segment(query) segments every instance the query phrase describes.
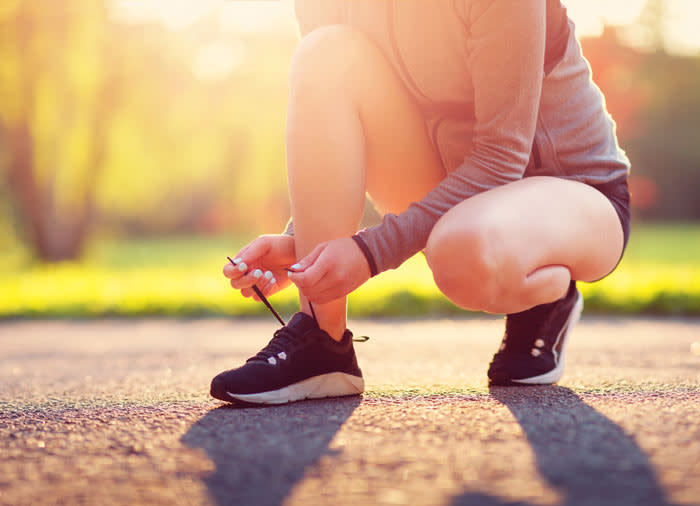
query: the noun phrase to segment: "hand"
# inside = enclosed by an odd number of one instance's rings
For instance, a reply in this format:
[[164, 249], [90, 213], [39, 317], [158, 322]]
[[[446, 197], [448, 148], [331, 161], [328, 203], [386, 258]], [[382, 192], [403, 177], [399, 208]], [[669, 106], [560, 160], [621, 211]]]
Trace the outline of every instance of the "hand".
[[260, 300], [251, 287], [255, 284], [266, 297], [290, 285], [285, 268], [295, 262], [295, 245], [293, 236], [283, 235], [264, 235], [257, 238], [240, 250], [233, 258], [237, 265], [233, 265], [229, 262], [223, 267], [223, 273], [230, 281], [232, 287], [239, 290], [244, 297], [253, 297], [256, 301]]
[[350, 237], [328, 241], [320, 244], [309, 254], [292, 267], [295, 272], [290, 272], [288, 276], [291, 280], [312, 303], [322, 304], [349, 294], [368, 280], [372, 276], [365, 256], [357, 245]]

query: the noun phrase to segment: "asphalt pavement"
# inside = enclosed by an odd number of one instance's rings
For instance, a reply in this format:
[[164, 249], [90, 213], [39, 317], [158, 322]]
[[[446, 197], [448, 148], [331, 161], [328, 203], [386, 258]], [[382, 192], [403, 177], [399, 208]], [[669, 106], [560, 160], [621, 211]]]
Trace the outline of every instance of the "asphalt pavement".
[[500, 340], [503, 322], [498, 319], [352, 321], [351, 329], [372, 339], [355, 345], [368, 389], [362, 397], [309, 401], [269, 408], [235, 408], [208, 397], [209, 381], [217, 372], [238, 365], [265, 344], [277, 326], [274, 320], [199, 320], [45, 321], [0, 323], [0, 505], [125, 505], [129, 504], [236, 505], [382, 504], [395, 505], [655, 505], [700, 504], [700, 320], [583, 318], [568, 349], [566, 374], [558, 386], [488, 388], [485, 369]]

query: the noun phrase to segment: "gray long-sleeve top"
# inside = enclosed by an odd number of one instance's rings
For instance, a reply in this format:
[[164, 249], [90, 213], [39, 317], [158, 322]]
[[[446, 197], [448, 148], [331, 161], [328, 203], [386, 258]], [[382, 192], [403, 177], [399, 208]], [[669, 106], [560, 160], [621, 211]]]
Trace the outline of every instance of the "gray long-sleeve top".
[[589, 67], [582, 55], [573, 27], [560, 0], [296, 0], [296, 12], [302, 36], [319, 26], [346, 23], [366, 33], [383, 52], [423, 112], [431, 140], [448, 173], [444, 180], [423, 198], [398, 215], [386, 214], [379, 225], [358, 232], [379, 272], [396, 267], [425, 247], [433, 226], [448, 210], [477, 193], [533, 175], [551, 175], [598, 185], [627, 175], [630, 163], [617, 142], [614, 123], [606, 111], [603, 96], [592, 81]]

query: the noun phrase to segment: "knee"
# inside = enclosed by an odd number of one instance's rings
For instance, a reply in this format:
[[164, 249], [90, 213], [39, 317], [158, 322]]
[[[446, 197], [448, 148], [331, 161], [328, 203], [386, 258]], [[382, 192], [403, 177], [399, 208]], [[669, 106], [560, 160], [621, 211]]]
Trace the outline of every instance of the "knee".
[[367, 49], [369, 42], [363, 34], [354, 28], [344, 25], [331, 25], [318, 28], [306, 35], [300, 42], [293, 55], [290, 67], [290, 91], [292, 98], [309, 97], [319, 98], [330, 93], [349, 89], [357, 75], [358, 67], [363, 59], [362, 55]]
[[452, 223], [448, 212], [436, 225], [431, 233], [426, 248], [426, 257], [436, 285], [445, 296], [462, 309], [499, 313], [507, 286], [508, 261], [505, 254], [502, 230], [496, 225], [486, 222]]

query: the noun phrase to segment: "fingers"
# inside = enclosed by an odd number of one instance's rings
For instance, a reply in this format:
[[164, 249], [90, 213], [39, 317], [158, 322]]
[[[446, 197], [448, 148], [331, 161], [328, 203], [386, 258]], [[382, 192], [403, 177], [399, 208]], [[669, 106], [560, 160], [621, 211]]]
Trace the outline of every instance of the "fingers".
[[266, 297], [277, 292], [284, 287], [287, 283], [279, 283], [271, 271], [267, 271], [261, 277], [257, 279], [254, 285], [241, 289], [241, 294], [245, 297], [252, 298], [257, 301], [260, 301], [260, 298], [253, 288], [255, 286]]
[[290, 273], [288, 277], [311, 302], [325, 303], [348, 294], [369, 279], [370, 274], [365, 257], [351, 238], [342, 238], [323, 243], [318, 246], [295, 266], [295, 272]]
[[251, 265], [257, 262], [269, 252], [271, 247], [271, 242], [267, 237], [263, 236], [258, 238], [242, 249], [234, 260], [240, 259], [241, 261]]
[[253, 286], [256, 282], [258, 278], [257, 274], [257, 270], [254, 270], [243, 273], [242, 272], [237, 276], [230, 278], [230, 283], [231, 287], [238, 290], [249, 287]]
[[243, 296], [260, 301], [260, 296], [255, 292], [254, 286], [266, 297], [279, 291], [290, 284], [283, 267], [287, 266], [295, 260], [294, 251], [294, 237], [280, 235], [268, 235], [259, 237], [244, 247], [232, 258], [227, 257], [228, 261], [223, 268], [223, 273], [230, 281], [232, 288], [239, 290]]
[[[334, 259], [332, 255], [328, 254], [322, 247], [318, 250], [313, 252], [299, 263], [303, 269], [304, 264], [308, 265], [306, 269], [299, 272], [289, 273], [289, 278], [310, 301], [318, 303], [324, 303], [344, 295], [340, 286], [338, 277], [339, 273], [337, 268], [334, 268]], [[310, 260], [314, 262], [309, 265]]]
[[[353, 241], [339, 239], [319, 244], [311, 252], [290, 268], [290, 272], [285, 273], [283, 269], [294, 259], [290, 238], [286, 237], [282, 240], [274, 236], [261, 236], [242, 249], [234, 259], [224, 267], [224, 275], [229, 278], [232, 287], [240, 291], [243, 296], [260, 300], [253, 287], [258, 288], [265, 297], [282, 289], [292, 282], [312, 301], [321, 303], [341, 297], [361, 284], [365, 279], [353, 280], [349, 283], [345, 278], [352, 274], [362, 277], [355, 265], [352, 255], [355, 251], [348, 248], [347, 242]], [[279, 253], [280, 247], [285, 252]]]
[[[346, 295], [341, 286], [337, 283], [327, 283], [322, 279], [320, 284], [315, 289], [311, 289], [309, 294], [303, 293], [309, 301], [315, 304], [325, 304], [342, 297]], [[328, 288], [324, 288], [327, 284]]]
[[251, 266], [256, 263], [270, 251], [271, 245], [271, 241], [266, 236], [261, 236], [250, 243], [240, 250], [236, 256], [232, 259], [233, 265], [230, 261], [224, 266], [223, 271], [224, 276], [233, 280], [240, 279], [245, 276]]
[[230, 283], [233, 288], [241, 290], [242, 289], [251, 287], [256, 284], [260, 288], [261, 288], [269, 284], [272, 280], [276, 280], [274, 274], [268, 270], [264, 271], [261, 269], [256, 268], [248, 271], [247, 273], [239, 277], [230, 279]]
[[291, 266], [292, 272], [288, 272], [289, 279], [303, 291], [314, 285], [322, 278], [326, 271], [328, 266], [322, 255], [327, 245], [324, 243], [319, 245], [310, 253], [296, 264]]
[[244, 261], [243, 263], [239, 257], [234, 260], [230, 261], [224, 265], [223, 272], [224, 276], [231, 279], [238, 279], [245, 275], [248, 271], [248, 266]]
[[273, 272], [269, 271], [265, 271], [258, 281], [256, 285], [265, 296], [266, 296], [277, 291], [277, 281], [275, 276]]

